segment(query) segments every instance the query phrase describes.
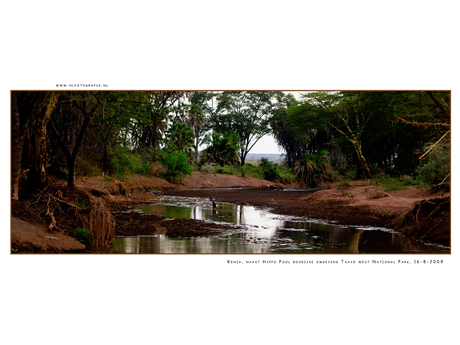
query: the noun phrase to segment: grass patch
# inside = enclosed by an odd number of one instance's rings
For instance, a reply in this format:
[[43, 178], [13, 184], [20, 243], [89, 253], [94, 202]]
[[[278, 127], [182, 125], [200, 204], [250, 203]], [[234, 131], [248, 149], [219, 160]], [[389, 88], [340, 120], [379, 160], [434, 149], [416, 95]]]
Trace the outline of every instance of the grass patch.
[[271, 162], [267, 160], [265, 160], [260, 163], [256, 162], [251, 162], [247, 163], [243, 166], [237, 165], [224, 165], [222, 168], [220, 165], [210, 164], [205, 164], [200, 166], [199, 171], [203, 173], [212, 174], [240, 175], [244, 177], [248, 177], [263, 180], [277, 181], [281, 183], [292, 183], [296, 178], [290, 169], [281, 164]]
[[352, 187], [352, 185], [350, 181], [342, 181], [337, 184], [337, 189], [341, 189], [345, 188]]
[[410, 176], [405, 175], [398, 177], [390, 177], [386, 175], [382, 175], [377, 177], [376, 177], [369, 182], [374, 185], [379, 185], [384, 187], [384, 191], [386, 192], [399, 190], [403, 190], [408, 188], [411, 186], [416, 186], [420, 188], [425, 188], [429, 187], [418, 178], [414, 178]]

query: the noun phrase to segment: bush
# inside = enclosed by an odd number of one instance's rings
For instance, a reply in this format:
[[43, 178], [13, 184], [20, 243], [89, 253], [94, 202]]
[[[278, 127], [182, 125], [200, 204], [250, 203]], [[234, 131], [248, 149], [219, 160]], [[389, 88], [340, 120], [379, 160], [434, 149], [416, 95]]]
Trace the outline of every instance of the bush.
[[243, 167], [239, 166], [238, 169], [242, 176], [245, 176], [258, 179], [264, 179], [264, 175], [262, 171], [258, 165], [250, 163], [246, 163]]
[[94, 163], [92, 163], [77, 155], [77, 159], [75, 169], [75, 174], [78, 176], [97, 176], [101, 175], [101, 169]]
[[224, 165], [223, 167], [215, 164], [204, 164], [200, 166], [199, 170], [204, 173], [211, 174], [216, 174], [239, 175], [259, 179], [264, 179], [274, 181], [278, 181], [282, 183], [291, 183], [295, 178], [290, 169], [282, 165], [268, 161], [266, 158], [262, 158], [260, 163], [249, 162], [242, 166], [238, 164], [234, 165]]
[[199, 171], [205, 174], [210, 174], [214, 173], [214, 170], [216, 166], [216, 164], [204, 164], [199, 166]]
[[[441, 143], [434, 147], [422, 161], [423, 163], [418, 169], [418, 173], [421, 180], [426, 183], [432, 185], [438, 184], [442, 182], [446, 176], [450, 173], [450, 140], [445, 143]], [[424, 149], [426, 152], [432, 145], [428, 145]], [[449, 185], [449, 179], [448, 178], [444, 184]]]
[[213, 170], [215, 174], [219, 174], [234, 175], [236, 171], [236, 170], [233, 166], [227, 165], [222, 166], [224, 167], [219, 166], [215, 166]]
[[278, 166], [280, 167], [277, 167], [277, 180], [282, 183], [290, 183], [294, 181], [295, 179], [295, 175], [293, 175], [291, 171], [286, 167], [282, 166]]
[[114, 175], [121, 180], [125, 180], [128, 174], [136, 173], [145, 176], [149, 176], [150, 172], [152, 168], [151, 158], [147, 156], [147, 154], [136, 153], [132, 152], [129, 148], [125, 147], [117, 146], [110, 151], [110, 165]]
[[342, 175], [345, 175], [348, 171], [353, 169], [352, 165], [349, 162], [347, 158], [344, 154], [339, 154], [334, 156], [333, 156], [331, 160], [331, 165], [335, 171]]
[[182, 181], [185, 175], [192, 175], [193, 168], [188, 162], [188, 158], [186, 152], [170, 151], [166, 151], [161, 159], [161, 163], [162, 163], [165, 169], [165, 178], [169, 181], [173, 182], [177, 182]]
[[90, 231], [84, 228], [77, 228], [75, 231], [75, 238], [80, 242], [88, 246], [90, 245]]
[[269, 159], [265, 158], [261, 158], [261, 161], [259, 166], [262, 170], [262, 171], [264, 178], [265, 179], [271, 181], [275, 180], [277, 176], [277, 172], [275, 167], [273, 163], [267, 160]]
[[139, 163], [135, 168], [135, 173], [148, 177], [149, 176], [152, 169], [152, 163], [146, 159], [141, 159]]

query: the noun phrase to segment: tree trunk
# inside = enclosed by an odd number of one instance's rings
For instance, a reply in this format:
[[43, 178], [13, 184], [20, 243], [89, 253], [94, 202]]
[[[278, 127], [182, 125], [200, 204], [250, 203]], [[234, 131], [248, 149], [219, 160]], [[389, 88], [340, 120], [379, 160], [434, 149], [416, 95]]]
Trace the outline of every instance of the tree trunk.
[[67, 161], [67, 167], [68, 171], [67, 182], [67, 186], [72, 189], [75, 187], [75, 165], [76, 155], [72, 155], [68, 157], [66, 155]]
[[11, 170], [12, 182], [12, 199], [19, 200], [19, 182], [25, 137], [29, 130], [30, 124], [33, 120], [46, 94], [43, 92], [28, 92], [16, 91], [11, 93], [12, 111], [12, 150], [11, 154], [12, 160]]
[[360, 165], [366, 178], [370, 179], [371, 177], [372, 179], [372, 173], [371, 175], [370, 170], [366, 160], [363, 154], [362, 153], [361, 145], [357, 143], [354, 143], [354, 145], [358, 158]]
[[48, 122], [57, 102], [59, 96], [59, 92], [53, 92], [47, 92], [44, 99], [40, 105], [31, 128], [32, 134], [30, 142], [30, 150], [31, 164], [29, 170], [29, 181], [30, 185], [34, 186], [38, 183], [42, 182], [46, 182], [47, 178], [46, 171], [46, 156], [47, 126]]
[[241, 166], [244, 166], [245, 165], [246, 155], [247, 157], [247, 152], [243, 150], [241, 150], [240, 154], [240, 158]]
[[[59, 135], [52, 121], [50, 123], [50, 127], [56, 136], [60, 145], [62, 148], [66, 156], [68, 173], [67, 180], [67, 186], [70, 188], [75, 188], [75, 166], [76, 158], [84, 136], [85, 132], [90, 120], [90, 115], [85, 112], [85, 117], [82, 125], [79, 132], [75, 145], [71, 151], [62, 140]], [[94, 107], [93, 111], [96, 109]]]
[[13, 92], [12, 95], [12, 154], [12, 169], [11, 173], [12, 185], [12, 199], [19, 200], [19, 179], [21, 166], [21, 162], [24, 142], [24, 136], [21, 132], [20, 119], [17, 96], [18, 98], [17, 92]]

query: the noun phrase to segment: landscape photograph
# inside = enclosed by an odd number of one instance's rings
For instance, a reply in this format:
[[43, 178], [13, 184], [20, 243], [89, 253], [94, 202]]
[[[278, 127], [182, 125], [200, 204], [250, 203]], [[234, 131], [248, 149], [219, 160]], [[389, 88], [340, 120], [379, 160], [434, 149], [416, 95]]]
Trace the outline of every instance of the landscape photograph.
[[20, 254], [309, 254], [450, 254], [451, 225], [450, 183], [451, 91], [423, 90], [404, 91], [366, 90], [349, 91], [213, 90], [156, 90], [104, 91], [96, 90], [11, 91], [11, 254]]

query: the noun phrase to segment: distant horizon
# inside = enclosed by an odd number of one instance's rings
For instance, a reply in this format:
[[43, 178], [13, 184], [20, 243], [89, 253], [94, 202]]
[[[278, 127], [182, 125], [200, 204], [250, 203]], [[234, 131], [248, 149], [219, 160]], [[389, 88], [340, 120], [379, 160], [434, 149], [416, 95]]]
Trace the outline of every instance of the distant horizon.
[[275, 139], [272, 135], [268, 134], [267, 134], [259, 140], [249, 152], [249, 153], [260, 154], [285, 154], [284, 150], [277, 145], [277, 143]]

